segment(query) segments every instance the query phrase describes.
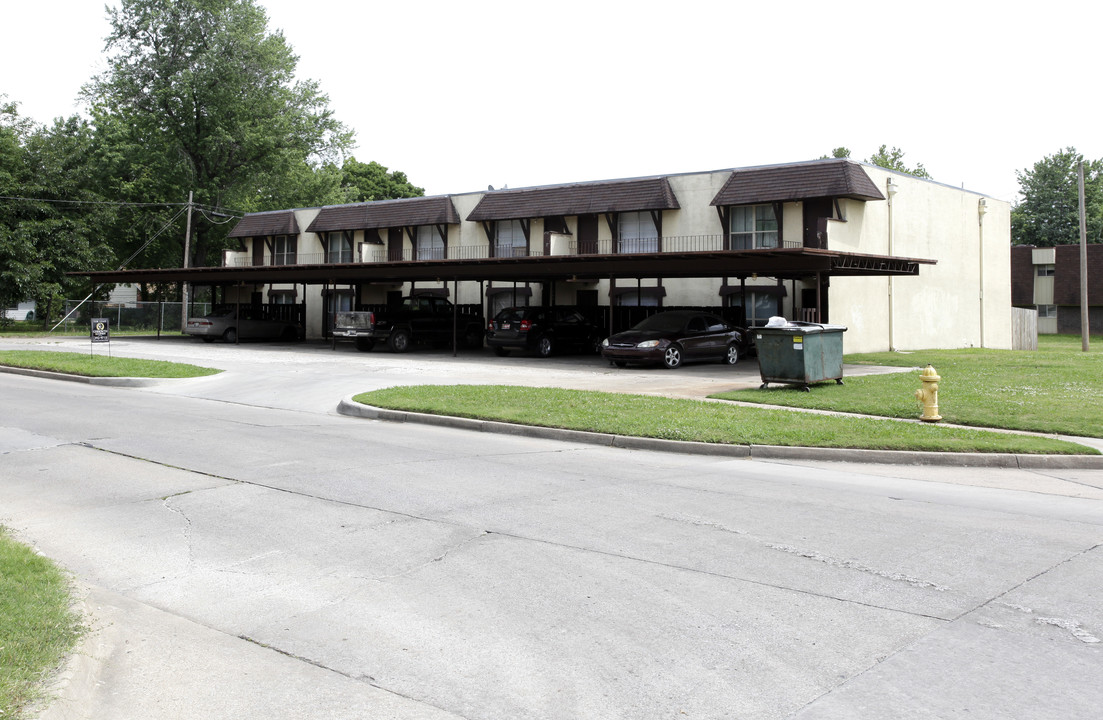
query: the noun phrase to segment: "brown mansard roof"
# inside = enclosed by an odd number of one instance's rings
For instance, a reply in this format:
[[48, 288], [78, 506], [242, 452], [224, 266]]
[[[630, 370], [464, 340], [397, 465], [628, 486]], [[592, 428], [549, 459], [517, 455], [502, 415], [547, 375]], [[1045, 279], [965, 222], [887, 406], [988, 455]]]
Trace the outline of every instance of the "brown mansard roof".
[[253, 213], [247, 214], [233, 229], [228, 235], [232, 238], [258, 237], [280, 235], [293, 235], [299, 233], [294, 211], [290, 210]]
[[449, 196], [429, 197], [379, 201], [358, 204], [323, 207], [308, 228], [307, 232], [320, 232], [342, 230], [372, 229], [460, 223], [460, 218]]
[[467, 217], [467, 221], [485, 221], [637, 211], [679, 209], [679, 205], [666, 177], [585, 183], [488, 192]]
[[868, 201], [886, 199], [859, 164], [843, 159], [735, 170], [710, 204], [716, 206], [746, 205], [757, 203], [796, 201], [815, 198], [849, 198]]

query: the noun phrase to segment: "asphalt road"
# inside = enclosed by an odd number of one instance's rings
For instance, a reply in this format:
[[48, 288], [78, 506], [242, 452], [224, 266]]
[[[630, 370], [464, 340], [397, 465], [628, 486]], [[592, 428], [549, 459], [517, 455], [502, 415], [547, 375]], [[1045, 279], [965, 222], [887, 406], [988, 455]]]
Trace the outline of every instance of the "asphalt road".
[[[626, 372], [585, 361], [354, 352], [351, 348], [251, 346], [113, 340], [113, 352], [198, 362], [227, 369], [219, 376], [131, 390], [0, 374], [0, 521], [74, 573], [93, 631], [62, 677], [45, 718], [902, 718], [1097, 718], [1103, 694], [1103, 470], [1038, 471], [766, 462], [619, 449], [338, 416], [335, 405], [347, 394], [395, 383], [496, 381], [631, 389], [689, 396], [756, 380], [756, 372], [713, 366]], [[76, 349], [65, 340], [42, 348]]]

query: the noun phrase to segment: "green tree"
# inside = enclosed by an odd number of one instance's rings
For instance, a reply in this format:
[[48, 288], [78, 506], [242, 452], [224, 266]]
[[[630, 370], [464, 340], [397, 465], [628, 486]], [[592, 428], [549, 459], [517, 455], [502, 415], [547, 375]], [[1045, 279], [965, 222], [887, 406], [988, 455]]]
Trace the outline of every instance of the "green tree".
[[[335, 119], [317, 82], [294, 79], [298, 60], [280, 32], [268, 32], [266, 12], [252, 0], [122, 0], [117, 8], [107, 10], [112, 29], [107, 41], [108, 69], [85, 86], [84, 95], [91, 109], [110, 193], [119, 198], [144, 202], [183, 202], [193, 190], [196, 202], [211, 207], [227, 207], [248, 211], [316, 204], [333, 200], [338, 178], [321, 170], [323, 164], [336, 162], [352, 144], [352, 133]], [[228, 228], [210, 213], [195, 217], [194, 265], [217, 261]], [[142, 258], [143, 265], [180, 265], [184, 232], [165, 234]], [[119, 228], [129, 236], [129, 250], [146, 239], [141, 227]], [[311, 179], [306, 183], [288, 182], [288, 178]]]
[[910, 168], [905, 165], [903, 161], [904, 152], [896, 147], [889, 149], [884, 144], [879, 147], [878, 151], [867, 160], [869, 163], [893, 170], [910, 174], [917, 177], [929, 179], [932, 177], [922, 164], [917, 164], [914, 168]]
[[413, 185], [402, 171], [388, 172], [388, 168], [374, 161], [365, 164], [350, 156], [342, 166], [343, 177], [342, 186], [346, 192], [347, 202], [358, 202], [417, 197], [424, 196], [424, 189]]
[[833, 149], [830, 155], [821, 156], [819, 159], [843, 158], [849, 158], [851, 155], [851, 151], [844, 146], [840, 146]]
[[5, 196], [0, 201], [0, 304], [6, 307], [28, 299], [37, 301], [39, 315], [45, 322], [66, 295], [79, 291], [84, 281], [66, 274], [74, 271], [106, 267], [114, 258], [104, 242], [102, 229], [113, 224], [115, 208], [103, 202], [96, 189], [100, 184], [92, 157], [92, 131], [87, 122], [77, 117], [58, 119], [48, 128], [19, 117], [16, 103], [0, 103], [0, 195]]
[[1020, 185], [1021, 200], [1011, 209], [1011, 232], [1013, 244], [1041, 246], [1045, 247], [1079, 242], [1079, 207], [1078, 170], [1080, 162], [1084, 162], [1088, 238], [1090, 242], [1100, 242], [1103, 231], [1103, 160], [1088, 161], [1072, 147], [1068, 147], [1035, 163], [1033, 167], [1016, 172]]

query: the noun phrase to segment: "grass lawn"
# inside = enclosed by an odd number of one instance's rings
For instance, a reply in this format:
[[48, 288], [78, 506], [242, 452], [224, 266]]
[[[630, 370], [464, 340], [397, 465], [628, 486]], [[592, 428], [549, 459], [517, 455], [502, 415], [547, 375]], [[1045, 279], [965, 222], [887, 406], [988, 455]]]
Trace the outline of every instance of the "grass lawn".
[[[43, 329], [41, 324], [35, 323], [29, 324], [16, 322], [4, 327], [0, 327], [0, 338], [40, 338], [63, 337], [89, 337], [89, 328], [83, 325], [78, 328], [67, 331], [61, 328], [52, 332], [48, 329]], [[109, 330], [111, 337], [123, 336], [134, 337], [157, 337], [157, 330], [121, 330], [113, 327]], [[179, 331], [170, 331], [166, 330], [161, 332], [161, 336], [183, 336]]]
[[[1103, 337], [1091, 338], [1091, 352], [1083, 353], [1079, 336], [1042, 335], [1037, 351], [967, 349], [847, 355], [845, 363], [908, 367], [922, 367], [931, 363], [939, 375], [939, 412], [945, 422], [981, 427], [992, 427], [1103, 438]], [[715, 398], [747, 402], [831, 410], [892, 417], [915, 418], [920, 412], [913, 393], [921, 386], [918, 371], [875, 376], [849, 377], [841, 387], [832, 382], [816, 385], [809, 393], [790, 386], [772, 386], [765, 390], [753, 389], [716, 394]]]
[[0, 718], [16, 718], [41, 695], [42, 682], [75, 644], [82, 631], [80, 620], [70, 609], [69, 586], [62, 572], [47, 559], [36, 554], [29, 548], [13, 540], [4, 528], [0, 527]]
[[1045, 438], [877, 419], [846, 418], [710, 402], [599, 392], [526, 387], [454, 385], [397, 387], [360, 394], [354, 400], [379, 407], [410, 411], [633, 436], [718, 443], [932, 451], [1076, 454], [1097, 454], [1094, 449]]
[[165, 361], [128, 358], [65, 352], [39, 351], [0, 351], [0, 365], [57, 372], [90, 377], [190, 378], [218, 374], [221, 370]]

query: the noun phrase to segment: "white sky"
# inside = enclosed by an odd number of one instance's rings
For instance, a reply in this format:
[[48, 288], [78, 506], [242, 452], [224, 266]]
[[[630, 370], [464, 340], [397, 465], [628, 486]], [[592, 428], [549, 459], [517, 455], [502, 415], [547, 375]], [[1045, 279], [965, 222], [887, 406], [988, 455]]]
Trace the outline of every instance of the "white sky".
[[[1071, 144], [1090, 159], [1103, 158], [1096, 36], [1103, 25], [1103, 5], [1059, 0], [1042, 3], [974, 2], [832, 2], [797, 0], [792, 2], [556, 0], [552, 2], [281, 0], [259, 0], [269, 13], [271, 30], [281, 29], [300, 59], [298, 78], [319, 80], [338, 118], [358, 133], [357, 160], [379, 162], [434, 194], [698, 171], [815, 159], [842, 145], [863, 161], [882, 143], [904, 149], [906, 165], [922, 163], [936, 180], [1013, 202], [1019, 187], [1015, 173]], [[109, 30], [103, 5], [95, 0], [48, 0], [7, 5], [2, 13], [6, 32], [0, 44], [0, 93], [19, 103], [21, 113], [43, 123], [81, 110], [76, 100], [81, 85], [103, 68], [103, 39]]]

